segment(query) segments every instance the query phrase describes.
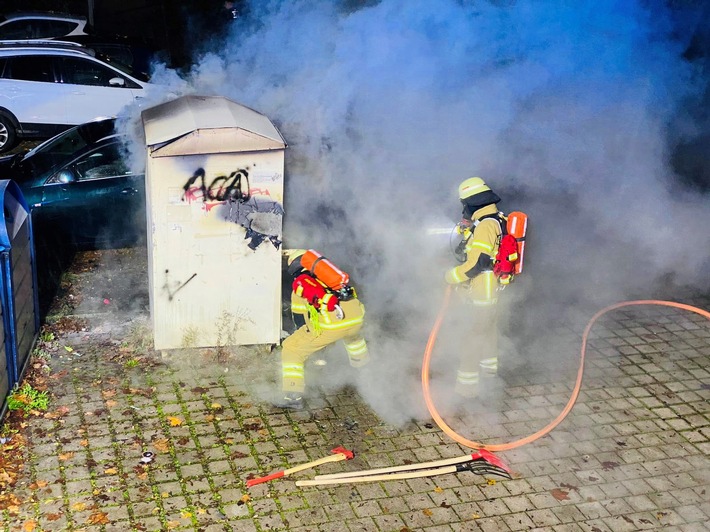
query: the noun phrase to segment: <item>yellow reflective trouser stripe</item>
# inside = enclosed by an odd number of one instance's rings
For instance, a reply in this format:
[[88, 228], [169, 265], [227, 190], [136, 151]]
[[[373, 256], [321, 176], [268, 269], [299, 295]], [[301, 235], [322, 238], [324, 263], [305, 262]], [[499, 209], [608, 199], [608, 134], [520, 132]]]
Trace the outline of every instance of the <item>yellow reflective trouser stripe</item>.
[[285, 378], [296, 379], [296, 380], [305, 378], [304, 364], [294, 363], [282, 363], [282, 376]]
[[475, 247], [475, 248], [479, 248], [485, 251], [489, 254], [493, 251], [493, 245], [489, 244], [485, 242], [477, 241], [471, 241], [466, 247], [466, 251], [468, 251]]
[[498, 361], [497, 357], [488, 358], [481, 360], [480, 365], [481, 369], [487, 372], [491, 372], [495, 373], [497, 370], [497, 365]]
[[457, 381], [461, 384], [468, 385], [477, 384], [479, 381], [479, 372], [464, 372], [459, 370], [457, 373]]
[[360, 317], [354, 318], [348, 320], [344, 320], [336, 322], [320, 322], [320, 329], [332, 330], [336, 330], [346, 328], [363, 323], [363, 318], [361, 315]]
[[307, 307], [306, 305], [298, 304], [293, 304], [291, 307], [292, 312], [302, 313], [306, 313], [307, 311]]
[[365, 341], [366, 340], [362, 339], [351, 343], [344, 342], [345, 347], [348, 354], [353, 355], [358, 355], [367, 352], [367, 346]]

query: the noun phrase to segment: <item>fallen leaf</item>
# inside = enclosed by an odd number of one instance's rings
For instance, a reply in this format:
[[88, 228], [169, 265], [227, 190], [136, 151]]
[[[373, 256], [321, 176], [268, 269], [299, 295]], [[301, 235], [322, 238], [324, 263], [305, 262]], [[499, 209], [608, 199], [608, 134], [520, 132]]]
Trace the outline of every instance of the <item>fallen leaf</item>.
[[74, 351], [74, 349], [72, 347], [68, 346], [64, 346], [64, 348], [67, 352], [71, 352], [70, 353]]
[[153, 447], [157, 450], [161, 452], [166, 453], [169, 451], [169, 441], [166, 439], [159, 439], [152, 442]]
[[27, 520], [23, 525], [23, 532], [30, 532], [34, 531], [37, 525], [36, 521], [32, 520]]
[[87, 524], [107, 524], [110, 522], [107, 514], [102, 512], [97, 511], [91, 514], [87, 520]]
[[204, 417], [207, 422], [211, 422], [215, 420], [215, 416], [211, 414], [210, 414]]
[[80, 445], [84, 447], [87, 447], [89, 444], [88, 439], [83, 439], [80, 441]]
[[73, 452], [68, 452], [66, 453], [62, 453], [58, 455], [58, 459], [62, 461], [66, 461], [74, 457], [75, 453]]
[[55, 521], [59, 519], [63, 515], [60, 511], [60, 513], [50, 513], [45, 516], [48, 521]]
[[565, 500], [569, 500], [568, 492], [558, 488], [556, 488], [551, 490], [551, 493], [554, 498], [559, 501]]
[[118, 404], [117, 401], [113, 400], [107, 400], [106, 403], [107, 407], [111, 408], [117, 405]]
[[101, 393], [104, 398], [109, 398], [115, 396], [116, 392], [116, 390], [102, 390], [102, 392]]
[[168, 529], [172, 529], [176, 528], [180, 526], [180, 522], [178, 521], [168, 521], [167, 523], [167, 527]]
[[86, 510], [87, 505], [85, 503], [81, 502], [76, 502], [78, 503], [74, 503], [71, 507], [73, 511], [80, 512]]
[[424, 515], [429, 516], [433, 515], [433, 512], [429, 509], [423, 509], [423, 511]]
[[216, 410], [222, 410], [223, 408], [223, 407], [220, 403], [214, 402], [210, 405], [210, 407], [211, 409]]
[[183, 420], [178, 417], [171, 416], [167, 417], [167, 419], [171, 427], [172, 426], [179, 426], [183, 424]]
[[189, 519], [193, 517], [193, 514], [188, 510], [182, 510], [181, 513], [181, 517], [184, 519]]
[[487, 484], [490, 485], [494, 485], [496, 484], [496, 480], [494, 479], [487, 479]]
[[244, 494], [240, 499], [241, 502], [244, 503], [249, 502], [251, 499], [249, 495], [248, 494]]
[[107, 475], [113, 475], [118, 473], [118, 472], [117, 468], [113, 467], [112, 468], [108, 468], [104, 470], [104, 473]]
[[480, 514], [476, 512], [475, 511], [472, 515], [473, 520], [474, 519], [478, 519], [480, 518]]
[[443, 488], [437, 486], [434, 490], [436, 493], [442, 493], [444, 491]]

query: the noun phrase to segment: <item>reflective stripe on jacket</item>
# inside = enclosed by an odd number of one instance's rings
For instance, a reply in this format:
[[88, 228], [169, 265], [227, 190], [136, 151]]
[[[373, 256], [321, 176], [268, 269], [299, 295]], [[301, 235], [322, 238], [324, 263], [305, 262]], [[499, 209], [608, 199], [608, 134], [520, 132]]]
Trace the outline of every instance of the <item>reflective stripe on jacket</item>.
[[[448, 283], [462, 285], [469, 293], [472, 304], [479, 306], [494, 305], [497, 301], [497, 280], [492, 271], [492, 263], [497, 251], [498, 242], [502, 231], [500, 221], [495, 218], [486, 218], [475, 226], [465, 248], [466, 258], [465, 262], [447, 271], [445, 278]], [[494, 203], [481, 208], [472, 214], [475, 220], [487, 215], [495, 214], [499, 211]], [[481, 269], [481, 264], [485, 265], [485, 269]]]

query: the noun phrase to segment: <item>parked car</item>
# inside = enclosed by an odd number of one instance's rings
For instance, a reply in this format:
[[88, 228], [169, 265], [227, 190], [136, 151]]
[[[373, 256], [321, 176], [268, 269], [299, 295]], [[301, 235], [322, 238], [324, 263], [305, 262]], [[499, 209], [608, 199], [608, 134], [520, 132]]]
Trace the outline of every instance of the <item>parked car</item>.
[[31, 210], [35, 234], [58, 233], [63, 237], [60, 241], [83, 248], [123, 247], [144, 242], [146, 229], [144, 175], [132, 173], [123, 159], [124, 137], [115, 131], [115, 118], [95, 120], [69, 129], [35, 147], [27, 153], [0, 157], [0, 179], [12, 179], [19, 185]]
[[121, 36], [105, 36], [93, 34], [89, 35], [80, 35], [54, 38], [56, 42], [72, 42], [93, 50], [100, 55], [130, 67], [133, 72], [147, 76], [150, 71], [150, 65], [157, 52], [154, 48], [144, 42], [134, 40]]
[[72, 35], [83, 35], [88, 32], [87, 17], [55, 13], [27, 13], [0, 14], [0, 40], [33, 39], [39, 39], [52, 38]]
[[122, 108], [142, 98], [151, 85], [146, 76], [132, 72], [129, 67], [111, 60], [75, 43], [51, 43], [43, 42], [34, 44], [0, 44], [0, 153], [11, 149], [18, 138], [47, 138], [69, 127], [87, 122], [99, 116], [116, 116]]

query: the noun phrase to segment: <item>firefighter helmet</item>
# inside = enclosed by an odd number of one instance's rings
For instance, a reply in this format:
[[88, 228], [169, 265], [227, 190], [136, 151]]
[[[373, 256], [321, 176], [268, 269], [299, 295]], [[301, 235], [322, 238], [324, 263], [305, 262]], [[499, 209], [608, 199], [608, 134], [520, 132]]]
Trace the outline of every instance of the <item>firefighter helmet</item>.
[[480, 177], [472, 177], [463, 181], [459, 186], [459, 194], [460, 200], [463, 206], [463, 218], [466, 220], [472, 220], [473, 215], [478, 209], [491, 204], [498, 204], [501, 200]]
[[295, 260], [303, 255], [307, 250], [305, 249], [287, 249], [282, 252], [287, 258], [287, 264], [290, 266]]
[[465, 199], [483, 192], [490, 191], [490, 189], [483, 180], [479, 177], [472, 177], [463, 181], [459, 186], [459, 196], [461, 200]]

